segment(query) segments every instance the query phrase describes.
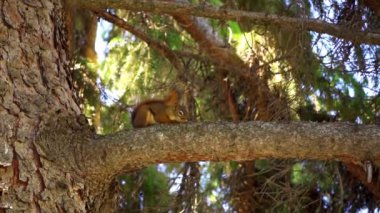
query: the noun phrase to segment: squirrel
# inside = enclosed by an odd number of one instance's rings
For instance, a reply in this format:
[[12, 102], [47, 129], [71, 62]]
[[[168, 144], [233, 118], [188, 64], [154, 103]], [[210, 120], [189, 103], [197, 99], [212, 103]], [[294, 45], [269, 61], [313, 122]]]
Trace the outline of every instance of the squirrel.
[[147, 100], [137, 105], [134, 109], [131, 116], [132, 120], [132, 124], [134, 128], [138, 128], [145, 127], [158, 123], [180, 123], [187, 122], [187, 112], [185, 108], [179, 104], [179, 96], [178, 91], [172, 90], [168, 97], [162, 100]]

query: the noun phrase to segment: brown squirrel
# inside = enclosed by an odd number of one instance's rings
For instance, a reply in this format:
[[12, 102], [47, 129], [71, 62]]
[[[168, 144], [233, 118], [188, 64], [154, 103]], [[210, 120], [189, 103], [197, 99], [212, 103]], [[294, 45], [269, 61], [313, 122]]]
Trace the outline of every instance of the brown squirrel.
[[178, 123], [187, 122], [187, 112], [184, 107], [179, 105], [179, 95], [177, 90], [173, 90], [166, 99], [162, 100], [148, 100], [141, 103], [136, 106], [132, 114], [132, 123], [133, 127], [138, 128], [144, 127], [158, 123]]

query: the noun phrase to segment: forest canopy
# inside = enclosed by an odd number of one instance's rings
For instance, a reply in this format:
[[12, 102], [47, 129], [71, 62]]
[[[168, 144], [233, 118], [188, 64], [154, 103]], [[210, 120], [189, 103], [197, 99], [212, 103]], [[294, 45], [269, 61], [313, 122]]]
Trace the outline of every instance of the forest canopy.
[[[80, 13], [76, 11], [73, 22], [73, 69], [76, 90], [86, 116], [99, 134], [105, 135], [131, 128], [131, 113], [134, 106], [142, 100], [165, 97], [173, 87], [184, 91], [183, 98], [191, 116], [191, 122], [231, 121], [237, 123], [251, 121], [273, 121], [348, 122], [356, 124], [378, 124], [380, 113], [380, 3], [372, 0], [317, 1], [259, 0], [196, 0], [185, 1], [90, 1], [87, 6], [93, 9]], [[301, 160], [262, 159], [253, 161], [231, 162], [203, 162], [153, 165], [145, 169], [121, 175], [117, 180], [120, 197], [118, 203], [121, 210], [132, 210], [168, 212], [209, 212], [288, 211], [357, 211], [361, 209], [378, 210], [380, 198], [379, 169], [374, 167], [369, 181], [365, 162], [345, 162]], [[103, 4], [112, 9], [102, 10]]]

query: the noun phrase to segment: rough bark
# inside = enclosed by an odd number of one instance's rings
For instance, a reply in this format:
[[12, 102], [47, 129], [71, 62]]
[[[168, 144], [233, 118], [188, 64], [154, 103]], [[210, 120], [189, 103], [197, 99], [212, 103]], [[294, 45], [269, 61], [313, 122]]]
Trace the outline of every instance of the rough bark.
[[75, 115], [81, 112], [73, 96], [73, 91], [70, 85], [70, 76], [66, 50], [67, 46], [66, 33], [64, 22], [63, 7], [60, 0], [46, 1], [31, 1], [1, 0], [0, 5], [0, 118], [0, 147], [5, 147], [1, 150], [0, 181], [0, 209], [6, 209], [10, 212], [15, 211], [47, 212], [56, 211], [85, 211], [85, 203], [81, 193], [84, 189], [82, 179], [74, 180], [75, 175], [69, 172], [61, 170], [59, 166], [47, 161], [41, 157], [37, 147], [34, 142], [38, 134], [44, 127], [49, 118], [57, 112], [62, 111]]
[[[196, 123], [180, 125], [165, 125], [130, 131], [123, 131], [112, 135], [95, 137], [80, 130], [75, 131], [75, 137], [57, 136], [57, 133], [62, 132], [55, 127], [54, 132], [45, 131], [43, 138], [55, 135], [53, 140], [44, 140], [40, 144], [44, 152], [50, 156], [50, 160], [80, 171], [80, 175], [91, 181], [102, 183], [123, 171], [129, 171], [157, 163], [209, 161], [242, 161], [266, 158], [332, 160], [338, 160], [346, 162], [359, 162], [369, 160], [378, 165], [380, 161], [380, 127], [373, 125], [358, 125], [346, 123], [313, 123], [291, 122], [246, 122], [237, 124], [229, 123]], [[67, 157], [74, 154], [75, 158]], [[77, 159], [72, 162], [68, 159]], [[70, 139], [72, 143], [66, 143]]]
[[184, 14], [194, 16], [221, 19], [225, 20], [229, 19], [241, 21], [254, 21], [254, 22], [266, 25], [270, 24], [280, 27], [295, 29], [303, 29], [330, 35], [357, 43], [376, 44], [380, 44], [380, 34], [375, 32], [355, 31], [342, 26], [315, 19], [309, 19], [295, 18], [264, 13], [242, 11], [238, 10], [231, 10], [203, 5], [197, 5], [181, 2], [149, 1], [145, 0], [111, 1], [96, 0], [92, 1], [82, 1], [85, 6], [93, 8], [104, 9], [111, 7], [117, 9], [121, 9], [159, 13], [163, 13], [173, 15], [182, 15]]
[[[36, 141], [37, 149], [42, 156], [45, 162], [60, 166], [60, 169], [72, 174], [77, 174], [76, 178], [83, 178], [86, 190], [88, 208], [99, 211], [104, 207], [103, 201], [111, 195], [109, 185], [117, 174], [128, 171], [132, 171], [152, 164], [161, 163], [209, 161], [244, 161], [262, 158], [289, 158], [327, 160], [338, 160], [357, 164], [369, 160], [378, 165], [380, 161], [380, 127], [373, 125], [358, 125], [346, 123], [292, 123], [248, 122], [236, 124], [230, 123], [213, 123], [207, 124], [197, 123], [181, 125], [165, 125], [130, 131], [123, 131], [109, 136], [96, 136], [91, 130], [71, 121], [76, 118], [65, 117], [59, 115], [52, 121], [55, 125], [42, 131]], [[79, 118], [78, 124], [82, 123]], [[110, 205], [108, 202], [107, 209]]]

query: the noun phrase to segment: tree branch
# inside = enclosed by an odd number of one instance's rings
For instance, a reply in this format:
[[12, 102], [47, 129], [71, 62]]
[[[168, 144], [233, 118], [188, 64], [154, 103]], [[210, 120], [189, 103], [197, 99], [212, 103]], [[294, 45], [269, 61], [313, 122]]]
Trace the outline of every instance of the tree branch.
[[259, 24], [271, 24], [286, 28], [301, 29], [309, 30], [315, 32], [328, 34], [339, 38], [351, 41], [355, 43], [378, 44], [380, 43], [380, 34], [371, 32], [359, 31], [354, 31], [345, 27], [315, 19], [308, 19], [296, 18], [256, 12], [250, 12], [238, 10], [231, 10], [225, 9], [202, 5], [196, 5], [180, 2], [170, 2], [150, 0], [127, 0], [123, 1], [111, 0], [106, 1], [102, 0], [95, 0], [91, 1], [83, 1], [80, 3], [87, 7], [94, 8], [103, 8], [103, 9], [111, 7], [117, 9], [122, 9], [138, 11], [143, 11], [157, 13], [162, 13], [174, 15], [188, 15], [211, 18], [224, 20], [228, 19], [240, 21], [253, 21]]
[[131, 25], [127, 22], [120, 18], [112, 14], [102, 10], [93, 9], [95, 10], [92, 10], [94, 14], [100, 17], [109, 22], [114, 24], [119, 27], [129, 32], [148, 44], [148, 46], [157, 51], [163, 56], [167, 58], [176, 69], [181, 71], [184, 69], [177, 56], [166, 44], [160, 41], [151, 38], [144, 32]]
[[123, 171], [129, 171], [157, 163], [191, 162], [202, 161], [242, 161], [267, 158], [290, 159], [288, 158], [326, 160], [339, 160], [345, 162], [356, 162], [369, 160], [378, 165], [380, 161], [380, 126], [370, 125], [360, 125], [345, 123], [314, 123], [292, 122], [287, 123], [265, 122], [248, 122], [236, 124], [226, 123], [195, 123], [180, 125], [159, 125], [154, 127], [122, 132], [87, 141], [82, 147], [87, 147], [80, 152], [82, 160], [78, 163], [85, 176], [91, 180], [105, 180]]
[[367, 182], [367, 172], [362, 169], [364, 168], [359, 165], [352, 163], [348, 162], [344, 164], [346, 167], [354, 177], [358, 179], [363, 185], [365, 185], [368, 190], [369, 191], [370, 191], [377, 200], [380, 200], [380, 188], [377, 186], [378, 180], [377, 178], [371, 182]]

